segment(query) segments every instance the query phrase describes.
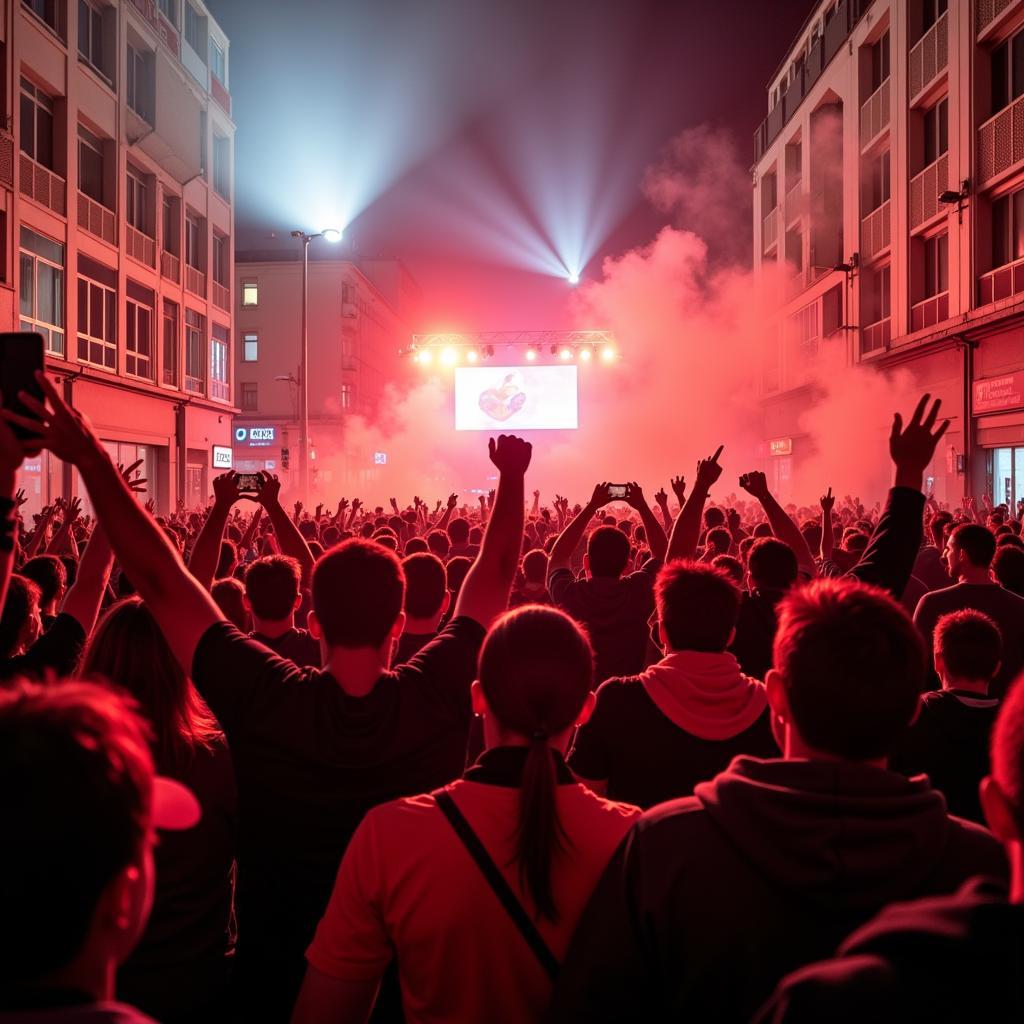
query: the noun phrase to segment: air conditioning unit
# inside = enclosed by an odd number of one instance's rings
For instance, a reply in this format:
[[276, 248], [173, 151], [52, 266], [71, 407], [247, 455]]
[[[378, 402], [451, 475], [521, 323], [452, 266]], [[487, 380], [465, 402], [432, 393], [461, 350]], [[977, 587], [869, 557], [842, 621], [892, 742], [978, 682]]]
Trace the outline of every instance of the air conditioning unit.
[[358, 308], [356, 304], [352, 303], [342, 303], [342, 316], [346, 318], [356, 318], [358, 314]]

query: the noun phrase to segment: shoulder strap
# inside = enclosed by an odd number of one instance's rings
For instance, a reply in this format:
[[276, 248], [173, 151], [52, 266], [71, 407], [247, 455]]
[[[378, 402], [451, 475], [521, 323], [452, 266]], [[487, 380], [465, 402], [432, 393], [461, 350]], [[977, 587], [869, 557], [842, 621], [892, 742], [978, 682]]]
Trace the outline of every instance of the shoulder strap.
[[505, 910], [549, 976], [553, 979], [558, 975], [559, 963], [525, 909], [448, 792], [442, 788], [432, 794], [438, 806], [473, 859]]

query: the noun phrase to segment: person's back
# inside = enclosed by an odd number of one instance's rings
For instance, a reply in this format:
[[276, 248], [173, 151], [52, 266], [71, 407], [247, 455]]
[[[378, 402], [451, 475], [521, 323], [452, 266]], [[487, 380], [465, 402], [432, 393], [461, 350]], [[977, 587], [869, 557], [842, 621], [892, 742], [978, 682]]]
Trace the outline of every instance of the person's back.
[[910, 781], [884, 767], [886, 755], [913, 715], [924, 672], [921, 642], [905, 612], [880, 590], [849, 581], [821, 581], [791, 592], [782, 602], [773, 668], [765, 682], [786, 756], [776, 760], [736, 759], [726, 772], [696, 788], [694, 797], [665, 803], [645, 813], [609, 865], [581, 922], [559, 979], [549, 1020], [660, 1019], [747, 1020], [787, 971], [831, 952], [845, 934], [893, 900], [951, 892], [976, 873], [1006, 877], [1005, 857], [987, 830], [948, 816], [943, 798], [922, 777]]
[[474, 685], [474, 708], [483, 715], [488, 749], [463, 777], [440, 791], [379, 806], [367, 814], [344, 857], [332, 898], [308, 953], [310, 969], [293, 1018], [297, 1022], [364, 1018], [391, 958], [396, 958], [408, 1021], [513, 1021], [538, 1019], [550, 996], [551, 980], [540, 954], [528, 943], [454, 824], [469, 828], [536, 929], [547, 956], [560, 961], [594, 884], [638, 809], [602, 800], [574, 780], [562, 757], [572, 729], [592, 707], [592, 655], [583, 632], [565, 614], [549, 609], [529, 608], [511, 612], [491, 630], [480, 657], [480, 682]]
[[522, 581], [514, 587], [510, 599], [510, 608], [515, 608], [527, 604], [550, 605], [551, 601], [546, 584], [548, 561], [547, 555], [542, 549], [534, 548], [527, 552], [522, 558]]
[[404, 629], [396, 644], [392, 662], [396, 665], [404, 664], [437, 636], [439, 625], [450, 605], [451, 597], [448, 587], [445, 566], [441, 559], [429, 552], [409, 554], [402, 562], [406, 580], [406, 589], [404, 605], [406, 620]]
[[245, 607], [252, 616], [253, 629], [250, 635], [278, 655], [302, 667], [320, 667], [321, 660], [320, 644], [308, 631], [295, 625], [294, 616], [302, 605], [303, 597], [300, 588], [300, 569], [295, 559], [280, 555], [260, 557], [249, 565], [245, 574]]
[[984, 824], [978, 786], [989, 771], [989, 740], [1000, 702], [987, 695], [1001, 660], [1001, 636], [995, 623], [981, 612], [966, 610], [945, 615], [937, 624], [933, 640], [935, 668], [944, 688], [922, 694], [915, 720], [892, 754], [889, 765], [906, 775], [927, 774], [935, 788], [945, 796], [950, 813]]
[[777, 756], [764, 685], [742, 674], [734, 655], [724, 650], [735, 628], [740, 601], [739, 590], [722, 571], [702, 563], [678, 561], [662, 568], [655, 586], [660, 635], [666, 656], [638, 676], [607, 680], [598, 691], [595, 713], [578, 733], [570, 761], [573, 771], [599, 793], [643, 807], [692, 793], [695, 785], [718, 774], [739, 754], [766, 757]]

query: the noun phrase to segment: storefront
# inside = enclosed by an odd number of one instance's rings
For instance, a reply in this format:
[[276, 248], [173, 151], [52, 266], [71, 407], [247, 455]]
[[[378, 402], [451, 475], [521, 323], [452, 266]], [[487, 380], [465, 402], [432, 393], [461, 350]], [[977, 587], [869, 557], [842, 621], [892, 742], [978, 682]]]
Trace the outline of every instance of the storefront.
[[976, 422], [978, 447], [983, 450], [984, 490], [994, 504], [1005, 504], [1015, 512], [1024, 498], [1024, 370], [998, 376], [975, 380], [972, 391], [972, 404]]

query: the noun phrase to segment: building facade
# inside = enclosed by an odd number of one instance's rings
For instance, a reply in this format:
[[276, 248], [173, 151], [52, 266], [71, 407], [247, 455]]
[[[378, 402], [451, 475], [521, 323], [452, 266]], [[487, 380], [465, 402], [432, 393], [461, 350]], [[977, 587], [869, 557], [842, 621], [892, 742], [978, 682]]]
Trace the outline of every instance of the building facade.
[[[410, 336], [420, 293], [408, 270], [397, 260], [370, 260], [357, 264], [348, 260], [320, 259], [311, 250], [308, 271], [308, 394], [310, 433], [310, 499], [336, 497], [380, 478], [388, 454], [367, 448], [362, 432], [355, 436], [344, 429], [353, 415], [372, 422], [386, 400], [386, 385], [400, 382], [409, 371], [398, 354]], [[296, 491], [299, 485], [299, 400], [302, 282], [301, 244], [291, 260], [279, 253], [240, 253], [235, 269], [236, 319], [238, 338], [235, 369], [237, 414], [233, 432], [233, 466], [242, 473], [266, 469], [279, 474], [286, 489]]]
[[[228, 81], [229, 42], [199, 0], [4, 0], [0, 5], [0, 60], [7, 131], [0, 131], [0, 329], [40, 331], [46, 342], [46, 367], [71, 403], [88, 416], [111, 454], [125, 464], [140, 458], [159, 511], [205, 502], [210, 490], [213, 445], [230, 445], [232, 406], [233, 126]], [[71, 468], [45, 454], [24, 465], [20, 478], [33, 512], [59, 495], [84, 494]]]
[[782, 490], [811, 448], [801, 424], [813, 399], [815, 365], [822, 359], [869, 365], [884, 373], [907, 372], [917, 388], [941, 399], [952, 424], [926, 476], [938, 500], [955, 504], [967, 493], [1014, 505], [1024, 497], [1024, 0], [823, 0], [814, 6], [801, 32], [768, 86], [768, 116], [755, 133], [754, 244], [756, 268], [782, 266], [780, 337], [763, 370], [765, 456], [770, 475]]

